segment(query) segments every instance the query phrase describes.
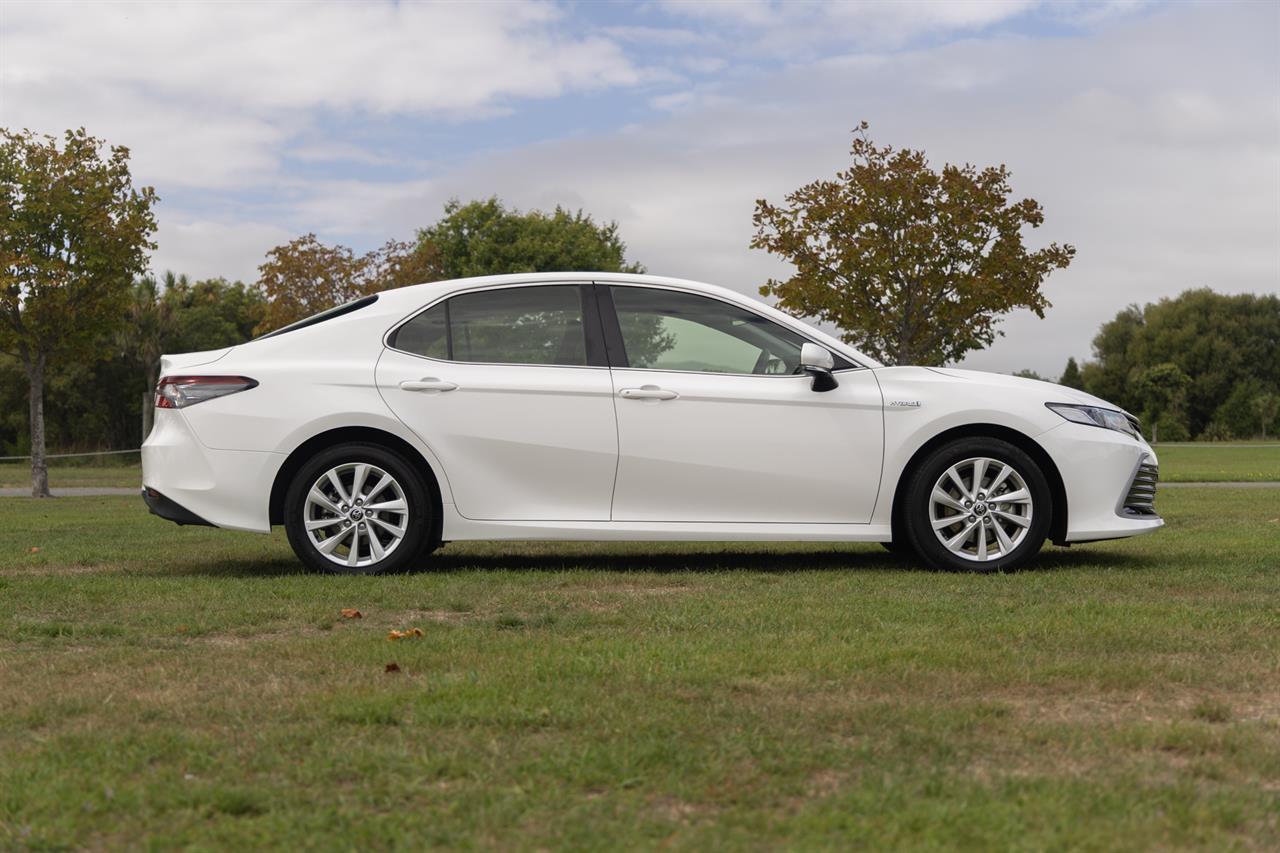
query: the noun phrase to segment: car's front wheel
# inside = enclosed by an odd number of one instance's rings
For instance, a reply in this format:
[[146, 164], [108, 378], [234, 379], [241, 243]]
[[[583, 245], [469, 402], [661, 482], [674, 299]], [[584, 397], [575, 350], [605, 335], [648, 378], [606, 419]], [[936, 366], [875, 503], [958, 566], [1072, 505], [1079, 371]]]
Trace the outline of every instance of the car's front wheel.
[[371, 574], [405, 569], [428, 550], [432, 507], [428, 490], [420, 473], [398, 454], [377, 445], [354, 443], [332, 447], [314, 456], [295, 474], [285, 500], [285, 526], [290, 543], [300, 560], [312, 570], [339, 573]]
[[1048, 533], [1052, 512], [1050, 487], [1042, 470], [1028, 454], [1008, 442], [992, 438], [967, 438], [951, 442], [934, 451], [916, 469], [908, 485], [902, 519], [913, 549], [929, 564], [940, 569], [958, 571], [997, 571], [1018, 569], [1038, 553]]

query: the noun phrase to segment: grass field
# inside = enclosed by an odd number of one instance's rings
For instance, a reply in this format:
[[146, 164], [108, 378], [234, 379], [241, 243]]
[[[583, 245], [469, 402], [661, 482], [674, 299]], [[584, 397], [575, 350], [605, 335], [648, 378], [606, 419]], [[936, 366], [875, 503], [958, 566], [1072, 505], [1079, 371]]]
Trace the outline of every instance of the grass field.
[[[73, 464], [56, 460], [51, 462], [49, 472], [50, 484], [53, 489], [71, 487], [141, 487], [142, 473], [137, 456], [123, 458], [130, 460], [111, 463]], [[26, 462], [0, 462], [0, 487], [30, 487], [30, 465]]]
[[1161, 479], [1168, 482], [1241, 481], [1280, 481], [1280, 443], [1219, 444], [1208, 443], [1164, 444], [1156, 447], [1161, 469]]
[[[448, 545], [431, 571], [377, 579], [300, 575], [283, 538], [175, 527], [148, 516], [134, 497], [0, 501], [0, 848], [225, 846], [358, 847], [840, 847], [1276, 849], [1280, 832], [1280, 490], [1188, 489], [1160, 495], [1169, 528], [1146, 538], [1046, 552], [1038, 570], [990, 577], [925, 572], [874, 547], [711, 545]], [[387, 631], [416, 627], [423, 636], [391, 642]], [[360, 608], [364, 619], [341, 619], [341, 608]]]

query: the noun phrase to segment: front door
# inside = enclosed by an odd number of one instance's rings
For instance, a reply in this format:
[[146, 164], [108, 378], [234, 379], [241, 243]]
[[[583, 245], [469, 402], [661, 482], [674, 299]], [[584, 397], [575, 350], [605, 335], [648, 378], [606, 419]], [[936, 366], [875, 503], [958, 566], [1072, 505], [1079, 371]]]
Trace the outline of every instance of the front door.
[[[810, 377], [796, 374], [803, 337], [762, 316], [720, 300], [672, 289], [616, 285], [609, 286], [618, 321], [611, 331], [626, 353], [610, 352], [616, 366], [612, 371], [618, 423], [619, 459], [612, 513], [614, 521], [802, 523], [866, 523], [871, 519], [881, 474], [883, 438], [881, 394], [871, 370], [854, 368], [838, 371], [839, 388], [823, 393], [812, 392]], [[602, 299], [606, 323], [611, 323], [607, 299]]]
[[378, 364], [376, 380], [381, 394], [396, 415], [426, 443], [441, 462], [458, 513], [479, 520], [607, 521], [618, 452], [612, 385], [599, 339], [598, 318], [590, 285], [533, 285], [478, 290], [457, 295], [433, 306], [398, 328]]

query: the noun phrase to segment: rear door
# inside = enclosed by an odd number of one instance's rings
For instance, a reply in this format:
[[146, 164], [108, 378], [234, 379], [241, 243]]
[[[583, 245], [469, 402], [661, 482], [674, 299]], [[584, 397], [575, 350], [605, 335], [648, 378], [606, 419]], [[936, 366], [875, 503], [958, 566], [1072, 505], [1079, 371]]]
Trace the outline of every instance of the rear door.
[[593, 287], [575, 284], [539, 284], [475, 290], [451, 296], [403, 324], [392, 335], [377, 367], [377, 385], [390, 408], [429, 446], [441, 462], [459, 514], [477, 520], [608, 521], [617, 457], [617, 437], [612, 386], [603, 348]]

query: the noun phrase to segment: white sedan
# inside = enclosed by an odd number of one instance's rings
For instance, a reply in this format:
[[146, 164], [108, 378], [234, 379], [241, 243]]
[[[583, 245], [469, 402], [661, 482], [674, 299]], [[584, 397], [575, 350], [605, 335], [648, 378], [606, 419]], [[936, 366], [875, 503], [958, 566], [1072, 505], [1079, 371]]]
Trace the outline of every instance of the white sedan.
[[1147, 534], [1164, 524], [1154, 508], [1157, 461], [1133, 417], [1100, 399], [1054, 384], [964, 370], [882, 365], [827, 334], [737, 292], [691, 281], [636, 275], [574, 273], [514, 275], [423, 284], [368, 296], [237, 347], [163, 357], [154, 425], [143, 447], [144, 497], [152, 512], [171, 521], [266, 533], [282, 523], [299, 558], [314, 570], [367, 573], [413, 567], [444, 542], [463, 540], [715, 540], [879, 542], [944, 570], [1008, 570], [1036, 556], [1045, 540], [1066, 544]]

